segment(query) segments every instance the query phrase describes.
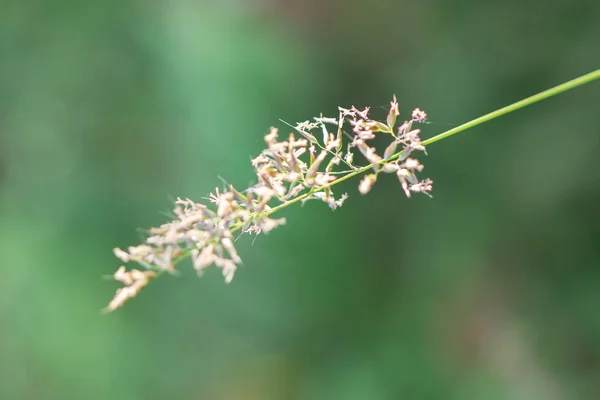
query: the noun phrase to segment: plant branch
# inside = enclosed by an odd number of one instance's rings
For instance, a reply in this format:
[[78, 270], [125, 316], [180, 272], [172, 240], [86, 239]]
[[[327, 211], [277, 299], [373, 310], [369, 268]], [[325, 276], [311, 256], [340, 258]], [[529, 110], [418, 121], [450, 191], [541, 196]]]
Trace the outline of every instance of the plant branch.
[[[211, 201], [217, 203], [217, 212], [211, 211], [204, 206], [198, 205], [189, 200], [178, 200], [178, 208], [183, 203], [183, 209], [179, 208], [179, 216], [178, 225], [167, 224], [158, 229], [157, 236], [151, 237], [152, 241], [147, 243], [161, 243], [166, 249], [160, 255], [168, 258], [158, 258], [159, 264], [150, 265], [146, 256], [156, 261], [156, 254], [152, 253], [153, 248], [147, 244], [134, 247], [130, 247], [130, 254], [120, 249], [114, 249], [116, 255], [125, 262], [135, 261], [151, 270], [143, 272], [136, 270], [126, 272], [124, 265], [115, 273], [114, 278], [124, 283], [126, 287], [120, 288], [106, 310], [113, 310], [123, 304], [127, 299], [132, 297], [151, 280], [169, 271], [173, 271], [174, 266], [183, 260], [192, 256], [196, 265], [198, 261], [200, 266], [195, 266], [199, 271], [206, 266], [214, 263], [222, 268], [227, 282], [231, 280], [237, 264], [242, 263], [231, 241], [232, 234], [243, 229], [247, 223], [252, 222], [256, 232], [261, 232], [263, 228], [262, 222], [266, 220], [272, 225], [264, 229], [265, 233], [282, 222], [271, 220], [267, 217], [291, 205], [309, 198], [318, 192], [324, 191], [340, 183], [362, 174], [375, 168], [377, 175], [384, 166], [391, 166], [391, 162], [401, 158], [410, 147], [407, 143], [401, 142], [404, 146], [403, 150], [383, 159], [375, 154], [373, 148], [369, 148], [363, 141], [357, 140], [359, 149], [371, 164], [356, 169], [350, 162], [342, 161], [353, 170], [335, 180], [320, 186], [308, 184], [303, 185], [310, 188], [307, 192], [272, 208], [263, 209], [272, 197], [267, 197], [261, 205], [261, 211], [254, 211], [251, 203], [246, 204], [244, 208], [234, 202], [235, 196], [242, 197], [242, 203], [248, 202], [243, 196], [232, 188], [230, 192], [220, 194], [217, 189], [216, 195], [211, 195]], [[419, 147], [411, 147], [423, 151], [424, 147], [476, 126], [540, 101], [600, 78], [600, 69], [599, 69], [489, 113], [423, 141], [416, 142]], [[232, 215], [232, 204], [236, 205], [236, 211], [243, 211], [247, 213], [245, 218], [236, 217], [226, 220], [227, 224], [224, 228], [228, 235], [211, 237], [219, 243], [204, 247], [203, 252], [208, 249], [211, 253], [207, 256], [203, 254], [195, 254], [191, 247], [184, 251], [179, 248], [179, 238], [176, 234], [181, 234], [189, 240], [195, 241], [200, 240], [192, 235], [203, 234], [210, 236], [207, 232], [212, 232], [216, 227], [212, 221], [216, 216], [220, 217]], [[181, 228], [182, 219], [191, 220], [193, 224], [204, 224], [200, 228], [187, 230]], [[265, 137], [270, 146], [281, 145], [276, 142], [277, 130], [273, 127], [271, 133]], [[311, 182], [315, 182], [313, 169], [317, 168], [324, 157], [318, 156], [322, 158], [315, 161], [308, 172], [313, 174]], [[404, 175], [398, 174], [405, 191], [409, 196], [409, 190]], [[327, 146], [323, 147], [317, 142], [318, 147], [337, 158], [337, 152], [332, 152]], [[427, 193], [431, 188], [430, 183], [428, 189], [416, 190], [411, 187], [411, 191]], [[368, 108], [362, 111], [352, 109], [361, 116], [366, 115]], [[412, 160], [413, 168], [420, 171], [418, 161]], [[271, 186], [262, 186], [262, 191], [273, 192]], [[293, 144], [289, 144], [290, 157], [294, 157]], [[172, 260], [171, 251], [175, 247], [178, 255]], [[400, 173], [415, 174], [405, 169], [396, 169]], [[277, 162], [278, 158], [262, 157], [270, 162]], [[359, 191], [364, 194], [370, 190], [370, 185], [365, 192], [359, 185]], [[413, 113], [413, 121], [407, 122], [409, 127], [412, 122], [418, 122]], [[391, 107], [397, 106], [395, 97]], [[214, 254], [214, 246], [218, 246], [218, 252]], [[268, 168], [269, 164], [263, 164], [263, 168]], [[363, 180], [369, 184], [368, 176]], [[257, 202], [262, 201], [259, 193]], [[214, 257], [207, 259], [211, 262], [206, 263], [207, 257]], [[372, 132], [379, 132], [383, 130], [379, 129]], [[419, 135], [417, 130], [412, 131]], [[392, 121], [390, 128], [394, 125]]]
[[[600, 78], [600, 69], [582, 76], [549, 89], [489, 113], [423, 141], [422, 145], [426, 146], [478, 125], [532, 104]], [[327, 185], [318, 188], [317, 190], [328, 188], [365, 172], [371, 169], [371, 164], [363, 167], [359, 168]], [[264, 215], [270, 215], [286, 207], [303, 200], [312, 194], [309, 192], [295, 198], [285, 203], [279, 205], [265, 212]], [[387, 159], [382, 160], [380, 164], [395, 160], [403, 154], [403, 150], [391, 156]]]
[[496, 118], [545, 99], [556, 95], [584, 84], [600, 78], [600, 69], [589, 73], [529, 97], [489, 113], [459, 126], [435, 136], [422, 142], [424, 146], [431, 144], [460, 132]]

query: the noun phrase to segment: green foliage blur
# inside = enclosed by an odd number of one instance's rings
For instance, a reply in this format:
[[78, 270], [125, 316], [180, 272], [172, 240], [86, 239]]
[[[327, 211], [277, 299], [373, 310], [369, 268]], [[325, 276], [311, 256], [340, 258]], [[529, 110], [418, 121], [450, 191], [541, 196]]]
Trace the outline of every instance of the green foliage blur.
[[263, 237], [241, 239], [238, 249], [245, 263], [229, 286], [215, 268], [198, 280], [189, 264], [182, 265], [181, 277], [161, 277], [113, 315], [99, 314], [119, 286], [106, 278], [120, 265], [111, 248], [138, 244], [147, 228], [166, 222], [176, 196], [200, 199], [224, 180], [244, 188], [254, 180], [249, 160], [263, 149], [263, 136], [280, 118], [295, 123], [318, 115], [337, 116], [337, 106], [370, 106], [383, 116], [393, 94], [397, 94], [403, 118], [416, 106], [426, 110], [432, 123], [423, 127], [424, 138], [597, 68], [600, 64], [600, 2], [589, 0], [511, 1], [278, 1], [274, 0], [46, 2], [0, 1], [0, 311], [0, 399], [324, 399], [599, 399], [600, 391], [600, 85], [597, 81], [435, 144], [428, 149], [423, 175], [434, 179], [434, 200], [421, 195], [407, 200], [393, 176], [382, 178], [366, 197], [357, 193], [358, 180], [342, 185], [351, 198], [335, 213], [319, 202], [283, 210], [288, 224]]

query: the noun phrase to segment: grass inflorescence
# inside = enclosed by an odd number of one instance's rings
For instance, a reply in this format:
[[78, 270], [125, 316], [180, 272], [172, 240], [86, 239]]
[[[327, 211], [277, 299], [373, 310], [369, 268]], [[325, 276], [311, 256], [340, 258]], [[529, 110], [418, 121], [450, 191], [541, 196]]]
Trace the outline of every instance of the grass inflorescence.
[[[599, 78], [600, 70], [592, 72], [492, 112], [426, 140], [421, 140], [420, 131], [415, 125], [424, 122], [427, 116], [421, 109], [415, 109], [409, 118], [398, 125], [399, 107], [395, 97], [391, 101], [385, 122], [371, 119], [369, 108], [340, 108], [337, 118], [318, 117], [292, 126], [293, 131], [282, 140], [277, 128], [272, 127], [265, 137], [265, 148], [251, 163], [256, 173], [257, 183], [241, 191], [229, 185], [221, 190], [217, 188], [202, 202], [178, 198], [175, 203], [174, 218], [160, 227], [152, 228], [144, 243], [124, 250], [117, 248], [113, 252], [123, 263], [136, 262], [142, 269], [128, 269], [121, 265], [112, 277], [123, 284], [104, 311], [113, 311], [135, 296], [152, 280], [165, 273], [175, 273], [177, 266], [182, 260], [190, 258], [197, 273], [201, 275], [206, 267], [213, 265], [221, 269], [225, 282], [230, 283], [242, 260], [235, 247], [234, 234], [266, 234], [287, 221], [283, 218], [273, 218], [272, 214], [295, 203], [316, 200], [324, 202], [333, 210], [343, 205], [348, 197], [347, 192], [337, 197], [331, 188], [337, 184], [363, 174], [357, 189], [362, 194], [367, 194], [382, 174], [395, 174], [405, 195], [410, 198], [413, 193], [420, 193], [430, 196], [433, 181], [417, 177], [424, 167], [414, 156], [418, 152], [425, 153], [425, 146], [526, 106]], [[388, 138], [385, 148], [379, 150], [370, 144], [378, 135]]]

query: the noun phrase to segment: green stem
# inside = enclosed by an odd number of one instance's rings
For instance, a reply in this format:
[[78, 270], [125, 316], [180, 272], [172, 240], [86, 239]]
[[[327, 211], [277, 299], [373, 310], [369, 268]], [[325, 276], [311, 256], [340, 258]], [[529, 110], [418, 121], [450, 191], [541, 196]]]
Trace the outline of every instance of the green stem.
[[592, 72], [539, 93], [487, 114], [454, 128], [433, 137], [422, 142], [424, 146], [428, 145], [460, 132], [496, 118], [545, 99], [592, 81], [596, 79], [600, 78], [600, 69]]

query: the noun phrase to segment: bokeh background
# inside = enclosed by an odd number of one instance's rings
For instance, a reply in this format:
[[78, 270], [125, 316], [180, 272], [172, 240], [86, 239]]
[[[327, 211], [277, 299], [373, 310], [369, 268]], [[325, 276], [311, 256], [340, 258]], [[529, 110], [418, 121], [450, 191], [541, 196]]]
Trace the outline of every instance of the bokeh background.
[[600, 2], [589, 0], [554, 0], [539, 2], [306, 0], [150, 1], [101, 1], [0, 1], [0, 398], [8, 399], [395, 399], [600, 399], [600, 82], [594, 82], [430, 146], [424, 173], [435, 181], [433, 201], [424, 196], [405, 199], [394, 177], [380, 180], [368, 196], [360, 196], [353, 181], [336, 191], [351, 194], [344, 207], [334, 212], [317, 202], [283, 210], [289, 224], [253, 242], [245, 237], [237, 245], [245, 263], [229, 286], [215, 268], [198, 280], [189, 265], [182, 266], [182, 276], [160, 278], [117, 313], [100, 315], [118, 285], [102, 278], [120, 266], [111, 249], [139, 243], [143, 229], [163, 223], [177, 196], [201, 199], [224, 179], [242, 188], [254, 180], [249, 160], [263, 149], [263, 134], [280, 118], [294, 123], [322, 113], [336, 117], [337, 106], [371, 106], [380, 114], [395, 93], [404, 117], [416, 106], [426, 110], [432, 123], [422, 127], [426, 138], [485, 113], [595, 69], [600, 65]]

